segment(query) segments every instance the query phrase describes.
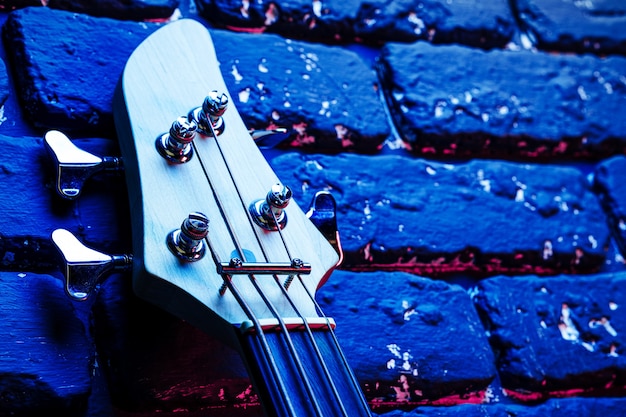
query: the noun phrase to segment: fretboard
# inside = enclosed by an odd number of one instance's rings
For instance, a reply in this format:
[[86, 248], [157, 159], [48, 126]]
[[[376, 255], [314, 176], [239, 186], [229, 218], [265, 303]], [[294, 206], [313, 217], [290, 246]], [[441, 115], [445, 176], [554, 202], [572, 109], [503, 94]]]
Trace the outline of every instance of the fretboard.
[[287, 334], [283, 331], [259, 333], [253, 332], [241, 336], [241, 343], [252, 378], [268, 416], [284, 417], [288, 416], [301, 417], [371, 417], [369, 408], [349, 366], [333, 333], [327, 329], [315, 329], [308, 332], [304, 330], [291, 331]]

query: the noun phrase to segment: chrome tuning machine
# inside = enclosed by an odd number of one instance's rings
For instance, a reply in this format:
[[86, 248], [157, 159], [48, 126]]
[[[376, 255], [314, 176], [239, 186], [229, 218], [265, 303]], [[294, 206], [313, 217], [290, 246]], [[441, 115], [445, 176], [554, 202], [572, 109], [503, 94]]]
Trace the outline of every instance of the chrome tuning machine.
[[197, 123], [183, 116], [176, 119], [172, 124], [168, 133], [164, 133], [157, 138], [155, 145], [159, 154], [169, 162], [176, 164], [184, 163], [189, 161], [193, 155], [193, 148], [191, 144], [196, 136], [197, 128]]
[[62, 270], [65, 278], [65, 291], [73, 300], [82, 301], [86, 300], [100, 282], [113, 272], [131, 270], [133, 255], [109, 255], [90, 248], [81, 243], [72, 233], [64, 229], [57, 229], [52, 234], [51, 238], [62, 258], [63, 266]]
[[122, 158], [118, 157], [100, 157], [83, 150], [74, 145], [64, 133], [56, 130], [51, 130], [46, 133], [44, 137], [44, 143], [46, 148], [53, 159], [56, 166], [56, 191], [63, 198], [72, 200], [78, 197], [86, 180], [96, 173], [104, 170], [109, 171], [119, 171], [123, 170], [123, 165]]
[[229, 100], [226, 94], [213, 90], [206, 97], [201, 106], [191, 110], [188, 115], [188, 119], [197, 123], [199, 132], [204, 135], [210, 136], [214, 135], [218, 136], [224, 132], [225, 128], [225, 123], [222, 116], [226, 112]]
[[204, 241], [208, 234], [209, 220], [207, 216], [199, 212], [193, 212], [183, 221], [180, 228], [173, 231], [168, 234], [166, 241], [168, 248], [175, 256], [184, 261], [193, 262], [200, 260], [206, 254], [206, 244]]
[[287, 214], [284, 209], [287, 207], [292, 197], [292, 192], [290, 188], [284, 185], [277, 183], [272, 186], [265, 199], [260, 199], [253, 202], [249, 207], [249, 211], [255, 223], [266, 230], [274, 231], [285, 228], [287, 221]]

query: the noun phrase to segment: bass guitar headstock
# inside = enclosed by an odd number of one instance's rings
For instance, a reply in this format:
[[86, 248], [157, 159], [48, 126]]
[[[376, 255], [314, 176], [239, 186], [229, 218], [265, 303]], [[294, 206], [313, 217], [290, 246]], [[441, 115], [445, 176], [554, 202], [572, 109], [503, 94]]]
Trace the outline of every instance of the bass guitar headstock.
[[[240, 350], [267, 415], [283, 417], [301, 415], [332, 417], [372, 416], [367, 403], [334, 334], [334, 320], [324, 315], [315, 299], [315, 292], [341, 260], [341, 248], [337, 231], [334, 199], [327, 191], [318, 193], [306, 214], [292, 198], [292, 190], [278, 178], [264, 158], [233, 105], [222, 76], [209, 32], [197, 21], [183, 20], [167, 24], [147, 38], [131, 55], [124, 70], [114, 98], [114, 113], [128, 190], [134, 255], [107, 255], [82, 245], [70, 232], [56, 229], [51, 238], [63, 256], [67, 293], [75, 299], [85, 299], [107, 273], [131, 268], [134, 293]], [[71, 199], [79, 195], [81, 187], [93, 173], [109, 168], [119, 170], [122, 160], [84, 153], [60, 132], [49, 132], [44, 141], [57, 165], [56, 186], [59, 195]]]
[[[130, 202], [134, 256], [96, 256], [106, 267], [95, 267], [87, 260], [78, 260], [67, 252], [75, 251], [75, 243], [63, 232], [57, 232], [53, 239], [64, 255], [67, 275], [81, 271], [68, 278], [67, 288], [78, 287], [87, 270], [98, 274], [82, 287], [91, 289], [108, 273], [127, 266], [132, 258], [133, 288], [137, 294], [205, 330], [221, 332], [253, 321], [271, 326], [279, 317], [294, 322], [318, 318], [319, 312], [314, 299], [315, 292], [340, 262], [341, 253], [336, 224], [334, 201], [328, 193], [319, 193], [306, 214], [292, 198], [291, 189], [277, 178], [259, 150], [233, 104], [222, 77], [209, 32], [199, 22], [182, 20], [164, 26], [144, 41], [129, 58], [115, 96], [114, 111]], [[44, 141], [57, 165], [57, 192], [67, 198], [75, 198], [90, 175], [104, 169], [121, 170], [121, 159], [91, 155], [74, 148], [69, 139], [59, 132], [49, 132]], [[85, 299], [89, 291], [73, 291], [74, 299]]]

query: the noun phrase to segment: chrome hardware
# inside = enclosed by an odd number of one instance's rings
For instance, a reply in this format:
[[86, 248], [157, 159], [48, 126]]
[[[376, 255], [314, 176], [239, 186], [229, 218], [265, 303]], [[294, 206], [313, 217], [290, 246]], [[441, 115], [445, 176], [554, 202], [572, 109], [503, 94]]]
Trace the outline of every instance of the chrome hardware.
[[292, 197], [292, 192], [290, 188], [281, 184], [274, 184], [266, 196], [265, 200], [261, 199], [254, 202], [249, 206], [249, 211], [255, 223], [266, 230], [274, 231], [285, 228], [287, 221], [287, 215], [284, 210], [287, 206]]
[[[297, 271], [298, 271], [305, 266], [305, 264], [302, 260], [298, 258], [294, 258], [293, 260], [292, 258], [292, 267]], [[295, 277], [296, 274], [290, 274], [283, 284], [284, 288], [288, 290]], [[298, 272], [299, 275], [302, 272]]]
[[217, 265], [217, 272], [223, 276], [224, 282], [219, 290], [219, 294], [223, 297], [228, 287], [227, 280], [230, 280], [230, 275], [283, 275], [290, 274], [283, 286], [287, 289], [297, 274], [303, 274], [307, 275], [311, 273], [312, 268], [310, 263], [306, 263], [299, 258], [295, 258], [290, 262], [272, 262], [268, 263], [246, 262], [238, 258], [233, 258], [228, 262], [222, 262]]
[[65, 277], [65, 292], [73, 299], [79, 301], [85, 301], [96, 287], [106, 276], [115, 271], [122, 271], [129, 270], [132, 266], [132, 255], [108, 255], [89, 248], [83, 244], [70, 232], [64, 229], [57, 229], [52, 234], [51, 238], [63, 259], [63, 273]]
[[334, 248], [340, 257], [337, 266], [343, 261], [343, 251], [341, 245], [337, 224], [336, 213], [336, 202], [332, 194], [327, 191], [319, 191], [314, 196], [312, 202], [306, 215], [322, 234], [326, 239]]
[[194, 108], [189, 112], [188, 117], [189, 120], [193, 120], [197, 123], [199, 132], [205, 135], [212, 136], [213, 134], [220, 135], [225, 129], [225, 123], [222, 117], [227, 108], [229, 99], [227, 95], [214, 90], [207, 95], [201, 107]]
[[155, 143], [157, 150], [161, 156], [171, 163], [181, 164], [189, 161], [193, 155], [193, 148], [191, 144], [196, 135], [197, 127], [196, 122], [185, 117], [181, 116], [173, 122], [168, 133], [164, 133], [157, 138]]
[[180, 229], [175, 230], [168, 234], [166, 241], [168, 247], [172, 253], [180, 259], [185, 261], [194, 262], [200, 260], [204, 255], [206, 251], [206, 245], [204, 241], [208, 234], [209, 219], [203, 213], [197, 212], [193, 212], [183, 221]]
[[46, 133], [44, 137], [44, 143], [49, 154], [54, 160], [56, 167], [56, 191], [62, 197], [68, 199], [77, 199], [86, 180], [94, 174], [103, 170], [114, 171], [123, 170], [123, 166], [122, 159], [118, 157], [99, 157], [83, 150], [74, 145], [66, 135], [59, 131], [51, 130]]
[[227, 262], [223, 262], [218, 265], [217, 273], [222, 274], [234, 275], [241, 274], [274, 275], [299, 274], [311, 274], [311, 264], [296, 258], [291, 262], [272, 262], [268, 263], [252, 262], [244, 262], [238, 258], [234, 258]]

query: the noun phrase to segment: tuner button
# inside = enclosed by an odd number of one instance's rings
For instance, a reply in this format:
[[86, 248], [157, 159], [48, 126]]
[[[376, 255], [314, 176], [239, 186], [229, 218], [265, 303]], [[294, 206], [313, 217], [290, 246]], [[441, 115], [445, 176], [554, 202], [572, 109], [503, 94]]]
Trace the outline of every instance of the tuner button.
[[85, 301], [100, 282], [115, 270], [129, 270], [132, 265], [132, 255], [108, 255], [89, 248], [83, 244], [70, 232], [64, 229], [57, 229], [52, 234], [51, 239], [61, 255], [63, 263], [63, 272], [65, 279], [65, 292], [73, 299], [79, 301]]
[[256, 224], [267, 230], [274, 231], [285, 228], [287, 221], [287, 215], [284, 210], [289, 203], [292, 197], [292, 192], [290, 188], [278, 183], [272, 186], [265, 199], [255, 200], [249, 207], [249, 211]]
[[203, 213], [195, 212], [190, 214], [182, 223], [180, 228], [169, 233], [166, 240], [167, 245], [170, 251], [177, 257], [182, 260], [192, 262], [198, 261], [205, 255], [206, 249], [206, 245], [204, 241], [208, 234], [209, 219]]
[[56, 191], [62, 197], [68, 199], [74, 199], [78, 197], [84, 184], [87, 179], [97, 172], [103, 170], [123, 170], [121, 158], [115, 157], [106, 157], [102, 158], [85, 151], [74, 145], [66, 135], [59, 131], [51, 130], [44, 135], [44, 143], [49, 154], [54, 161], [56, 170]]
[[197, 126], [196, 122], [185, 117], [181, 116], [173, 122], [168, 133], [164, 133], [157, 138], [155, 145], [159, 154], [169, 162], [176, 164], [181, 164], [189, 161], [193, 155], [193, 148], [191, 144], [195, 137], [197, 130]]
[[223, 93], [221, 94], [217, 91], [213, 89], [206, 97], [203, 102], [202, 106], [191, 110], [189, 113], [188, 118], [195, 121], [198, 125], [199, 132], [208, 136], [219, 136], [225, 131], [225, 123], [222, 117], [227, 108], [229, 100], [227, 95]]

